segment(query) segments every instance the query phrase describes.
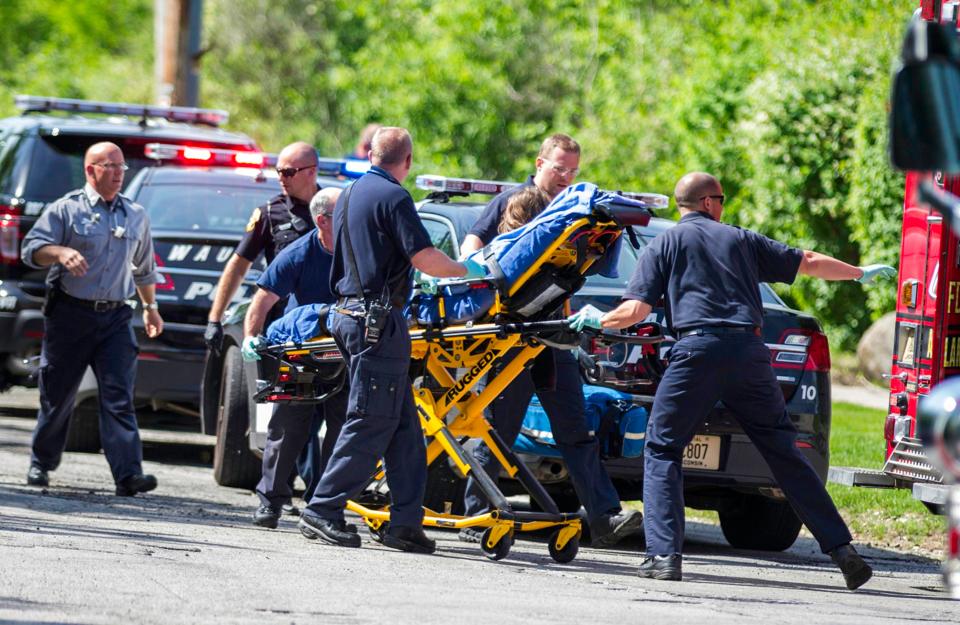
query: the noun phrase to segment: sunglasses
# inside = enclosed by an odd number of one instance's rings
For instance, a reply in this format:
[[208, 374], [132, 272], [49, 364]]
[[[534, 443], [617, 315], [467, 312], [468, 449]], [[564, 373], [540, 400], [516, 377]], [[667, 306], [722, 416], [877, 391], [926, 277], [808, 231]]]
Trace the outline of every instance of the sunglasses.
[[697, 201], [702, 201], [703, 199], [708, 198], [714, 199], [718, 201], [720, 205], [723, 205], [725, 201], [725, 195], [720, 194], [718, 195], [709, 195], [701, 196]]
[[276, 171], [280, 177], [292, 177], [301, 171], [313, 168], [316, 166], [314, 165], [307, 165], [309, 166], [297, 167], [289, 167], [283, 168], [277, 167]]

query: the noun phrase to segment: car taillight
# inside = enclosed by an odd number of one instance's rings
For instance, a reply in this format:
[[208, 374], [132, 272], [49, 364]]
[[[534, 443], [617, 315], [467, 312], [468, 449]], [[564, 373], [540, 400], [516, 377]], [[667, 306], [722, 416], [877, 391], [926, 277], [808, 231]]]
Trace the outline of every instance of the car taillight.
[[15, 264], [19, 262], [19, 251], [21, 234], [20, 231], [20, 223], [19, 208], [7, 205], [0, 205], [0, 263], [5, 264]]
[[[829, 372], [831, 365], [829, 346], [827, 336], [818, 330], [802, 329], [790, 329], [782, 333], [780, 343], [784, 346], [781, 350], [773, 349], [773, 364], [776, 366], [792, 368], [800, 368], [800, 363], [803, 363], [803, 371]], [[806, 347], [806, 355], [802, 351], [802, 347]]]

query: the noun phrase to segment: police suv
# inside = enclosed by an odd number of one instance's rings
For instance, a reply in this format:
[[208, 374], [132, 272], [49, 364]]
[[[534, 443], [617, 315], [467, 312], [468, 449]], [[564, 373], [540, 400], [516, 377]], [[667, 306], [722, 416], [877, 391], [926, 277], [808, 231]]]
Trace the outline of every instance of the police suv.
[[[88, 147], [96, 142], [111, 141], [120, 147], [129, 166], [127, 181], [150, 162], [145, 153], [146, 144], [160, 142], [184, 143], [199, 148], [223, 148], [241, 151], [257, 150], [254, 140], [246, 135], [219, 129], [229, 119], [226, 111], [181, 107], [166, 107], [17, 95], [14, 102], [22, 114], [0, 120], [0, 388], [28, 382], [35, 369], [43, 332], [43, 319], [40, 311], [45, 291], [46, 270], [33, 270], [20, 262], [20, 243], [46, 205], [85, 183], [83, 157]], [[73, 430], [68, 440], [68, 449], [78, 449]]]

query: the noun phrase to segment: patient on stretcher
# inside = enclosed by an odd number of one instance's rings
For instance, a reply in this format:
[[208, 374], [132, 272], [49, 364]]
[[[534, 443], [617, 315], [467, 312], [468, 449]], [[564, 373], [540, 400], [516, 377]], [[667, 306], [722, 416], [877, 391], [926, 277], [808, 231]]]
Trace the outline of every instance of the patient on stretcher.
[[[543, 320], [559, 310], [565, 300], [582, 286], [586, 275], [598, 273], [611, 278], [617, 278], [617, 264], [622, 238], [590, 229], [598, 221], [610, 222], [611, 216], [629, 226], [638, 213], [649, 216], [641, 202], [603, 191], [591, 183], [580, 183], [567, 188], [531, 220], [516, 228], [498, 235], [489, 245], [468, 257], [487, 267], [487, 278], [479, 280], [450, 279], [437, 282], [437, 294], [416, 288], [405, 310], [411, 325], [439, 328], [471, 322], [493, 321], [488, 312], [499, 294], [501, 304], [500, 319], [513, 321]], [[319, 306], [305, 306], [294, 310], [272, 324], [267, 331], [268, 344], [302, 342], [327, 333]], [[522, 198], [517, 210], [536, 210], [536, 197]], [[592, 264], [585, 273], [581, 268], [589, 258]], [[504, 227], [509, 228], [510, 222], [505, 220]]]

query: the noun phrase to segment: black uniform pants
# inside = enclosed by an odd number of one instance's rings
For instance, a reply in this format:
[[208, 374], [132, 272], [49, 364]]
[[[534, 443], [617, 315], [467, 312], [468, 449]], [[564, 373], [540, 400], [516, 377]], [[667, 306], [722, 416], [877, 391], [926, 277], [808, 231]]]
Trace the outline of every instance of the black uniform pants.
[[[345, 423], [313, 497], [304, 513], [335, 521], [343, 520], [345, 503], [359, 494], [375, 471], [377, 463], [382, 457], [391, 498], [390, 521], [393, 526], [416, 527], [422, 525], [424, 492], [426, 477], [426, 453], [424, 439], [413, 397], [409, 377], [411, 343], [405, 320], [398, 308], [394, 308], [378, 342], [370, 346], [364, 339], [364, 319], [336, 312], [332, 313], [332, 334], [348, 366], [350, 388]], [[360, 312], [360, 306], [351, 308]]]
[[33, 436], [31, 463], [45, 470], [55, 470], [60, 463], [79, 385], [88, 366], [92, 367], [98, 383], [100, 408], [99, 423], [101, 443], [115, 483], [142, 472], [142, 448], [133, 402], [138, 348], [131, 325], [132, 309], [126, 305], [102, 313], [60, 298], [46, 319], [39, 371], [40, 408]]
[[731, 410], [768, 465], [795, 512], [816, 538], [825, 553], [851, 541], [851, 535], [815, 470], [796, 447], [796, 430], [786, 412], [783, 396], [772, 368], [770, 352], [760, 337], [747, 333], [731, 333], [718, 335], [688, 336], [680, 339], [672, 350], [666, 372], [657, 390], [647, 430], [644, 457], [644, 523], [648, 555], [681, 554], [684, 535], [684, 514], [682, 454], [700, 424], [720, 400]]
[[[306, 486], [303, 496], [304, 501], [310, 501], [332, 452], [344, 422], [347, 402], [347, 393], [344, 389], [321, 404], [278, 404], [268, 424], [267, 439], [263, 453], [262, 478], [255, 489], [261, 503], [278, 509], [292, 499], [292, 493], [289, 478], [296, 467]], [[321, 446], [317, 440], [320, 427], [326, 421], [326, 432]]]
[[[536, 388], [530, 369], [523, 370], [493, 403], [487, 416], [491, 424], [507, 445], [512, 446], [520, 432], [523, 420], [532, 396], [536, 393], [550, 421], [552, 432], [570, 474], [572, 484], [587, 513], [588, 521], [595, 522], [599, 517], [621, 511], [619, 496], [601, 461], [597, 438], [590, 432], [586, 422], [585, 403], [579, 365], [570, 351], [547, 348], [539, 357], [554, 358], [555, 379], [550, 388]], [[467, 480], [464, 502], [467, 517], [482, 514], [490, 505], [477, 483], [472, 477]], [[481, 443], [474, 452], [475, 457], [488, 474], [495, 479], [500, 470], [500, 463], [486, 445]], [[498, 364], [498, 368], [505, 367], [520, 350], [515, 350]]]

